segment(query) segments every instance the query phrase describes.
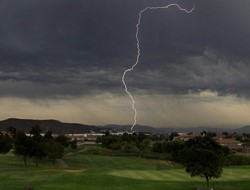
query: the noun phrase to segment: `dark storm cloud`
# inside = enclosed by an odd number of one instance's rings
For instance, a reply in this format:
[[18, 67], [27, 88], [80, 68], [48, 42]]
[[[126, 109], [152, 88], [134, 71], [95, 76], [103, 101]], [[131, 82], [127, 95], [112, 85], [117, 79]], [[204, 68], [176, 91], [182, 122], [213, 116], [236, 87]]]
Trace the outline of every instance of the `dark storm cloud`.
[[[119, 64], [129, 60], [130, 54], [129, 50], [134, 49], [135, 45], [132, 40], [133, 36], [133, 20], [127, 12], [131, 5], [125, 1], [118, 3], [114, 1], [107, 2], [97, 1], [60, 1], [60, 3], [53, 1], [29, 1], [1, 1], [1, 18], [0, 22], [1, 32], [0, 46], [1, 54], [1, 71], [0, 80], [6, 84], [1, 87], [1, 94], [8, 95], [12, 95], [21, 94], [29, 96], [64, 95], [76, 95], [90, 93], [90, 91], [102, 90], [113, 91], [120, 83], [120, 76], [117, 80], [117, 71], [121, 72]], [[26, 90], [22, 94], [17, 86], [23, 85], [24, 82], [27, 86]], [[35, 87], [44, 88], [43, 93], [36, 93]], [[55, 90], [53, 84], [57, 85], [59, 89]], [[132, 21], [131, 25], [127, 26], [130, 21]], [[49, 89], [51, 85], [54, 89]], [[129, 35], [123, 36], [124, 33]], [[122, 21], [126, 21], [125, 25]], [[131, 43], [127, 42], [131, 39]]]
[[[121, 77], [124, 70], [134, 64], [136, 55], [135, 27], [137, 20], [138, 12], [146, 6], [161, 6], [175, 1], [131, 0], [76, 0], [72, 1], [64, 0], [59, 1], [41, 0], [0, 0], [0, 78], [1, 90], [0, 95], [5, 96], [40, 97], [53, 97], [82, 95], [109, 91], [113, 93], [123, 93], [123, 88], [121, 84]], [[249, 96], [250, 67], [249, 63], [250, 57], [250, 2], [246, 0], [198, 0], [196, 4], [196, 9], [191, 15], [178, 11], [175, 6], [167, 10], [149, 11], [143, 15], [139, 36], [141, 41], [141, 60], [134, 72], [128, 74], [126, 80], [131, 90], [144, 90], [148, 93], [183, 93], [198, 92], [202, 90], [213, 90], [222, 95], [229, 94], [235, 94], [239, 96]], [[190, 9], [193, 1], [189, 0], [184, 1], [178, 0], [180, 4]]]
[[[156, 68], [152, 68], [147, 70], [140, 71], [140, 68], [137, 68], [137, 76], [132, 76], [130, 81], [128, 82], [130, 85], [139, 86], [144, 90], [149, 91], [152, 93], [166, 93], [175, 94], [195, 93], [208, 90], [216, 92], [220, 95], [234, 95], [248, 97], [249, 95], [250, 78], [249, 75], [250, 72], [249, 63], [241, 60], [229, 59], [225, 57], [221, 58], [215, 54], [217, 53], [207, 48], [202, 55], [198, 56], [194, 56], [187, 58], [183, 58], [183, 62], [178, 64], [174, 63], [169, 64], [161, 65]], [[137, 80], [133, 80], [132, 79], [136, 77]], [[150, 84], [148, 86], [143, 84]]]
[[[141, 80], [134, 80], [133, 83], [135, 87], [139, 86], [143, 89], [155, 91], [155, 93], [181, 93], [199, 92], [203, 90], [208, 90], [217, 91], [219, 95], [224, 95], [231, 94], [239, 96], [249, 97], [250, 93], [249, 87], [250, 85], [250, 35], [249, 11], [250, 5], [250, 1], [196, 1], [196, 9], [191, 15], [177, 14], [174, 18], [171, 11], [154, 13], [150, 13], [144, 17], [142, 40], [142, 48], [143, 54], [141, 61], [144, 65], [141, 64], [137, 67], [138, 73], [136, 74], [141, 76]], [[152, 73], [146, 76], [146, 72]], [[160, 25], [156, 24], [159, 20]]]

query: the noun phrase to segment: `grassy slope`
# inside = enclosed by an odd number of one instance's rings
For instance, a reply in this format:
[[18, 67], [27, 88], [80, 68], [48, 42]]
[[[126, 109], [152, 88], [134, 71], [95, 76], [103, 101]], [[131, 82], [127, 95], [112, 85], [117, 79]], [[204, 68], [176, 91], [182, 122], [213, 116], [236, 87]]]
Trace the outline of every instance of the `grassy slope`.
[[[151, 190], [160, 190], [164, 189], [175, 190], [194, 190], [196, 186], [202, 186], [205, 184], [203, 179], [197, 177], [192, 179], [188, 174], [184, 172], [184, 169], [176, 168], [170, 164], [163, 162], [130, 157], [117, 157], [90, 155], [87, 155], [83, 152], [79, 153], [75, 152], [75, 153], [66, 155], [64, 159], [66, 163], [71, 167], [66, 170], [85, 170], [83, 171], [74, 173], [66, 171], [58, 166], [54, 167], [51, 167], [51, 163], [45, 161], [37, 168], [33, 165], [27, 168], [23, 167], [20, 159], [15, 157], [11, 154], [5, 155], [0, 155], [0, 190], [17, 190], [24, 189], [25, 186], [33, 186], [37, 190], [70, 190], [80, 190], [84, 189], [93, 190], [111, 190], [138, 190], [142, 189]], [[225, 168], [223, 178], [212, 180], [212, 184], [216, 190], [237, 190], [248, 189], [250, 185], [250, 166], [244, 167]]]

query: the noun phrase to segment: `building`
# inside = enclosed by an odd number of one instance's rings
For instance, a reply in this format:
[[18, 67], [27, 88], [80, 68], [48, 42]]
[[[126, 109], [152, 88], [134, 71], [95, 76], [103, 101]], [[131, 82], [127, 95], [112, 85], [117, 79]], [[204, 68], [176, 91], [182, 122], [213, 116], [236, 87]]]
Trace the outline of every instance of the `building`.
[[214, 138], [219, 144], [223, 146], [227, 146], [229, 149], [230, 150], [233, 152], [238, 153], [242, 153], [244, 150], [243, 144], [239, 141], [238, 141], [232, 137], [228, 137], [223, 135], [219, 136], [218, 136]]
[[82, 134], [66, 134], [67, 137], [71, 140], [76, 140], [78, 144], [82, 144], [88, 142], [90, 142], [95, 143], [98, 137], [100, 137], [104, 135], [103, 133], [86, 133]]

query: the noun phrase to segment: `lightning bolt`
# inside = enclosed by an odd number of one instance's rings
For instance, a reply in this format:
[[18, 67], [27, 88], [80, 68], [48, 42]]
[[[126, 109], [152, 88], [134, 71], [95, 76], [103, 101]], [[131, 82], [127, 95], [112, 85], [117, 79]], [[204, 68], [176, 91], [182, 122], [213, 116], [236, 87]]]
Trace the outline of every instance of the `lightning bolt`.
[[125, 80], [126, 74], [129, 72], [133, 71], [134, 67], [139, 63], [141, 53], [140, 46], [140, 41], [138, 35], [139, 33], [142, 16], [143, 13], [149, 10], [166, 9], [167, 9], [172, 6], [176, 6], [180, 11], [184, 11], [189, 14], [190, 13], [192, 13], [195, 8], [195, 4], [193, 2], [193, 6], [192, 9], [188, 10], [184, 8], [182, 8], [179, 4], [173, 3], [165, 6], [149, 7], [147, 7], [140, 11], [138, 17], [138, 21], [136, 25], [136, 36], [135, 34], [137, 45], [137, 52], [136, 61], [134, 65], [133, 64], [131, 68], [125, 70], [122, 76], [122, 82], [126, 92], [130, 98], [132, 102], [132, 108], [134, 112], [134, 122], [131, 127], [131, 131], [133, 131], [133, 129], [137, 122], [137, 111], [135, 107], [135, 101], [132, 95], [128, 90]]

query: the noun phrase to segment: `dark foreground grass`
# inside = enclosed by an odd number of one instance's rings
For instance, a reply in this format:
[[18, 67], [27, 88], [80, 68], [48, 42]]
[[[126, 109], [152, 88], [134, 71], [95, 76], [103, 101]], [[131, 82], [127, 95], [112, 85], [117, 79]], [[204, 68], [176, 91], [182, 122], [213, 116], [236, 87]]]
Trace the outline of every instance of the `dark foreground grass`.
[[[37, 190], [81, 190], [85, 189], [92, 190], [195, 190], [197, 186], [205, 186], [205, 180], [197, 177], [192, 179], [183, 169], [163, 161], [158, 161], [132, 157], [119, 157], [92, 155], [85, 154], [83, 151], [71, 153], [65, 156], [64, 160], [69, 166], [69, 168], [62, 168], [59, 166], [52, 167], [50, 162], [44, 160], [37, 169], [33, 164], [27, 168], [23, 167], [20, 158], [17, 158], [11, 154], [4, 155], [0, 155], [0, 190], [22, 190], [27, 186], [33, 186]], [[249, 189], [250, 185], [250, 166], [240, 167], [227, 168], [224, 170], [224, 174], [221, 179], [212, 180], [212, 185], [215, 190], [238, 190]]]

